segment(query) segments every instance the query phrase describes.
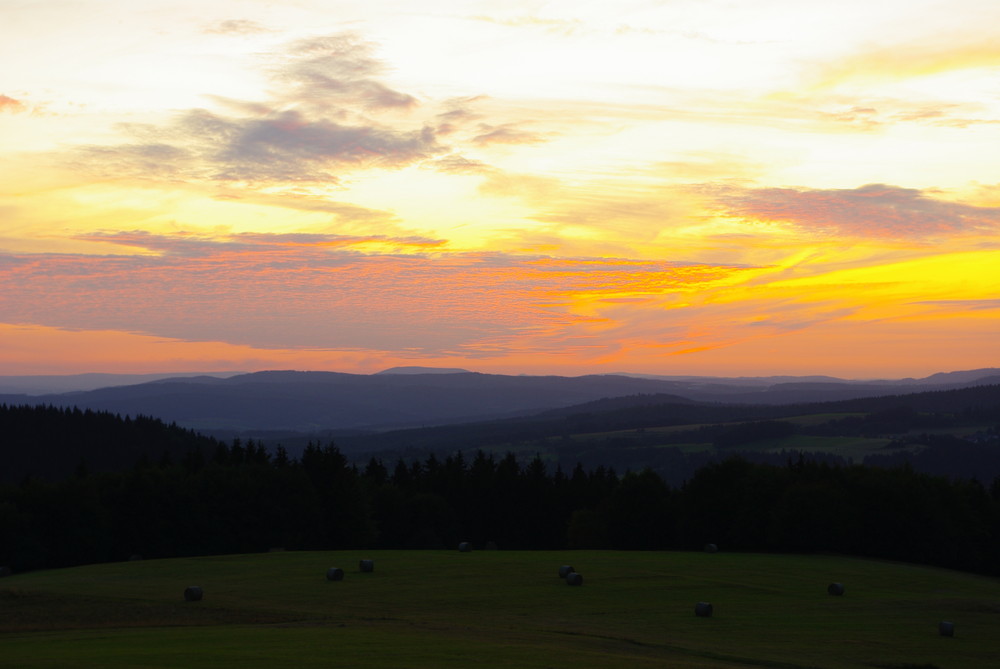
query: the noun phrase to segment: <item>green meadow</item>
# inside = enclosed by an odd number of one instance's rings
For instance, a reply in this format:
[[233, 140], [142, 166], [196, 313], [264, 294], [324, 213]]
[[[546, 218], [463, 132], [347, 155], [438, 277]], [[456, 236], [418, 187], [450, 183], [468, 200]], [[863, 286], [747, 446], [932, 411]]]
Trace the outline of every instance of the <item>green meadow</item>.
[[[844, 557], [714, 553], [583, 551], [342, 551], [338, 552], [292, 552], [125, 562], [19, 574], [0, 579], [0, 666], [21, 667], [438, 667], [772, 667], [881, 667], [903, 669], [1000, 667], [1000, 580], [946, 570]], [[562, 564], [571, 564], [585, 578], [582, 587], [568, 586], [557, 574]], [[203, 601], [184, 602], [184, 589], [191, 584], [204, 588]], [[697, 617], [693, 611], [700, 600], [714, 605], [712, 617]], [[955, 637], [940, 636], [937, 625], [942, 619], [955, 623]], [[328, 567], [344, 568], [344, 581], [326, 581]], [[846, 593], [839, 597], [826, 593], [829, 582], [842, 582]], [[358, 571], [362, 557], [376, 561], [372, 574]]]

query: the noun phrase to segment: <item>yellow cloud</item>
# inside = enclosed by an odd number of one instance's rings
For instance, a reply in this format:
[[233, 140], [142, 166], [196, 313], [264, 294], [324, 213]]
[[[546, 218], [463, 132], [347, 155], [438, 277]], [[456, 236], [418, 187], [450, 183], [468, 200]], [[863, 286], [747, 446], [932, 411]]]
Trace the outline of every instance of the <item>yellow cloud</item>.
[[811, 88], [817, 89], [834, 87], [844, 83], [859, 81], [866, 82], [892, 81], [937, 75], [948, 72], [981, 68], [994, 68], [1000, 66], [1000, 44], [994, 39], [981, 39], [965, 40], [957, 38], [944, 42], [917, 42], [875, 47], [860, 51], [820, 68], [819, 76]]
[[[995, 271], [1000, 264], [1000, 251], [974, 251], [959, 253], [951, 253], [880, 265], [840, 270], [813, 276], [772, 282], [765, 289], [779, 294], [807, 296], [809, 300], [826, 300], [854, 306], [853, 315], [847, 318], [855, 320], [894, 319], [916, 317], [922, 319], [951, 318], [960, 315], [982, 317], [982, 301], [994, 300], [1000, 293], [1000, 275]], [[992, 318], [1000, 317], [1000, 310], [994, 309]]]

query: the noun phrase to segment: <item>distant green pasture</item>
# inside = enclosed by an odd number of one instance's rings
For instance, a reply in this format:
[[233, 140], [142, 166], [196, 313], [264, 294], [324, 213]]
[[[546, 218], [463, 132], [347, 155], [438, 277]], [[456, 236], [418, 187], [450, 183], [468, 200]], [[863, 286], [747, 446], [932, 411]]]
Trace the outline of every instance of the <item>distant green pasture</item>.
[[[787, 450], [795, 450], [811, 453], [826, 452], [861, 462], [865, 456], [881, 452], [892, 439], [840, 436], [792, 435], [784, 438], [761, 440], [745, 443], [727, 450], [769, 452]], [[612, 442], [634, 441], [643, 448], [651, 447], [648, 442], [651, 435], [697, 430], [707, 424], [681, 425], [622, 430], [610, 432], [574, 434], [571, 438], [573, 442], [581, 445], [595, 445]], [[778, 419], [802, 426], [814, 426], [844, 417], [865, 415], [860, 413], [825, 413], [804, 415]], [[675, 448], [687, 453], [715, 451], [712, 442], [692, 442], [676, 444], [663, 444], [662, 448]], [[559, 439], [550, 439], [543, 443], [553, 448], [562, 444]], [[537, 452], [538, 443], [532, 446]], [[910, 450], [917, 448], [911, 444]]]
[[884, 452], [884, 448], [891, 440], [882, 438], [846, 437], [828, 436], [792, 435], [784, 438], [761, 440], [739, 446], [733, 450], [748, 450], [766, 452], [789, 450], [801, 451], [805, 453], [817, 453], [822, 452], [831, 453], [860, 462], [867, 455]]
[[779, 419], [801, 426], [814, 426], [849, 417], [862, 417], [868, 414], [861, 412], [845, 412], [843, 413], [831, 413], [809, 414], [784, 418]]
[[[718, 449], [711, 443], [666, 444], [662, 448], [675, 448], [687, 453], [715, 451], [721, 454], [738, 451], [770, 452], [791, 451], [801, 451], [805, 453], [830, 453], [860, 462], [867, 455], [884, 452], [884, 448], [890, 441], [889, 439], [854, 437], [794, 435], [785, 438], [757, 440], [727, 449]], [[909, 445], [907, 450], [916, 450], [920, 447]]]
[[[0, 580], [0, 665], [15, 667], [465, 667], [774, 667], [1000, 667], [1000, 580], [951, 571], [841, 557], [661, 552], [353, 551], [349, 552], [295, 552], [130, 562], [19, 574]], [[584, 577], [583, 587], [569, 587], [557, 575], [561, 564], [572, 564]], [[187, 585], [202, 585], [206, 596], [202, 602], [184, 602], [182, 594]], [[710, 619], [693, 615], [698, 601], [712, 602], [715, 613]], [[324, 579], [328, 566], [344, 567], [347, 576], [339, 583]], [[365, 575], [356, 569], [359, 558], [374, 558], [376, 571]], [[955, 622], [955, 638], [938, 635], [940, 620]], [[829, 596], [826, 587], [832, 580], [845, 584], [845, 596]]]

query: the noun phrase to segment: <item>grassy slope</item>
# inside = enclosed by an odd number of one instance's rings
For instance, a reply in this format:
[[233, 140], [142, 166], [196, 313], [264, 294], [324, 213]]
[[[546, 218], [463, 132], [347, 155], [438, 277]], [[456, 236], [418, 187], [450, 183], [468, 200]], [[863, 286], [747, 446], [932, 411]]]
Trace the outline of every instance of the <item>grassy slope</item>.
[[[120, 563], [14, 575], [0, 581], [0, 656], [5, 667], [251, 667], [299, 666], [401, 667], [502, 666], [537, 667], [866, 667], [879, 666], [1000, 667], [1000, 581], [951, 571], [838, 557], [590, 551], [560, 552], [508, 552], [374, 551], [329, 553], [295, 552]], [[586, 579], [582, 588], [569, 587], [556, 576], [560, 564], [573, 564]], [[183, 602], [184, 586], [200, 584], [206, 593], [202, 603]], [[716, 615], [698, 619], [693, 612], [697, 601], [712, 601]], [[949, 619], [957, 625], [955, 638], [939, 637], [936, 623]], [[363, 556], [377, 560], [374, 574], [358, 574], [356, 561]], [[345, 581], [327, 582], [324, 575], [328, 566], [345, 567]], [[829, 597], [825, 588], [831, 580], [845, 583], [845, 597]]]

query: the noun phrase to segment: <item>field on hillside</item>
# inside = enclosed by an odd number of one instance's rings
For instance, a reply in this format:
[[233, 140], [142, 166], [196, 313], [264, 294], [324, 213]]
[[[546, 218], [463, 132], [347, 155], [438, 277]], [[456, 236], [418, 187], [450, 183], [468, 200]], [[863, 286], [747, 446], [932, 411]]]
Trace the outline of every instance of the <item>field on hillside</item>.
[[[560, 453], [587, 452], [601, 452], [605, 460], [615, 462], [615, 451], [622, 452], [632, 449], [648, 451], [658, 448], [675, 449], [685, 453], [716, 453], [724, 456], [727, 449], [719, 449], [712, 442], [711, 434], [698, 434], [699, 430], [719, 425], [710, 423], [692, 423], [692, 424], [620, 429], [596, 432], [578, 432], [540, 438], [527, 442], [510, 442], [493, 445], [495, 451], [516, 453], [523, 457], [530, 457], [537, 453], [552, 458]], [[868, 437], [840, 435], [824, 435], [793, 434], [781, 437], [758, 439], [739, 444], [734, 450], [765, 453], [769, 452], [798, 451], [805, 453], [825, 453], [861, 462], [866, 456], [881, 453], [892, 440], [890, 436]], [[839, 419], [864, 416], [858, 413], [792, 415], [778, 420], [802, 427], [810, 427]], [[686, 433], [692, 440], [679, 442], [670, 437], [679, 433]], [[971, 433], [989, 426], [962, 427], [961, 433]], [[911, 443], [910, 450], [919, 452], [923, 447]], [[730, 424], [736, 426], [755, 421], [738, 421]], [[939, 430], [940, 433], [951, 433], [957, 430]], [[924, 433], [935, 431], [922, 429]]]
[[[841, 557], [679, 552], [349, 551], [345, 552], [291, 552], [128, 562], [16, 574], [0, 580], [0, 663], [14, 667], [402, 667], [684, 667], [947, 668], [1000, 666], [1000, 580], [945, 570]], [[557, 574], [563, 564], [572, 564], [585, 580], [581, 587], [568, 586]], [[203, 587], [204, 601], [184, 602], [183, 591], [189, 584]], [[955, 637], [940, 636], [937, 625], [942, 619], [955, 623]], [[328, 567], [344, 568], [344, 581], [326, 581]], [[373, 573], [360, 573], [357, 562], [364, 557], [376, 561]], [[713, 604], [712, 617], [695, 616], [698, 601]], [[826, 593], [829, 582], [841, 582], [847, 591], [840, 597]]]
[[[792, 451], [807, 453], [827, 453], [845, 458], [851, 458], [861, 461], [865, 456], [883, 452], [890, 439], [886, 438], [874, 438], [831, 436], [794, 435], [786, 437], [756, 440], [739, 446], [737, 450], [744, 452], [769, 452]], [[629, 448], [629, 442], [634, 442], [639, 448], [650, 448], [643, 442], [652, 440], [649, 436], [665, 430], [649, 429], [640, 434], [633, 430], [571, 437], [581, 445], [592, 444], [603, 442], [616, 441], [619, 448]], [[672, 448], [687, 453], [718, 453], [724, 457], [726, 452], [717, 448], [711, 442], [664, 443], [658, 448]], [[551, 445], [562, 446], [566, 444], [551, 439]], [[530, 449], [521, 449], [525, 453], [534, 453]], [[535, 451], [539, 450], [535, 443]], [[918, 446], [911, 450], [919, 450]]]

